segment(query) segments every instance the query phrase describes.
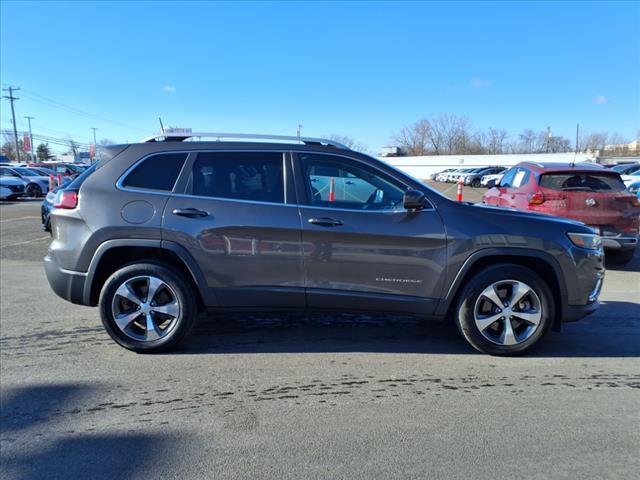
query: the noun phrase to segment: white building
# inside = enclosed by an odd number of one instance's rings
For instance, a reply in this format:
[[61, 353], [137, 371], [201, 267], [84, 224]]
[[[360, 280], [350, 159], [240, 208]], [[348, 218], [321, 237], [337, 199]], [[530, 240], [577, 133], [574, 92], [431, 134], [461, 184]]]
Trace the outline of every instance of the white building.
[[554, 153], [552, 154], [511, 154], [489, 155], [447, 155], [403, 157], [380, 157], [381, 160], [419, 179], [428, 179], [430, 174], [439, 172], [449, 168], [471, 168], [487, 166], [502, 166], [509, 167], [521, 162], [555, 162], [559, 163], [582, 162], [595, 162], [594, 154], [582, 153]]

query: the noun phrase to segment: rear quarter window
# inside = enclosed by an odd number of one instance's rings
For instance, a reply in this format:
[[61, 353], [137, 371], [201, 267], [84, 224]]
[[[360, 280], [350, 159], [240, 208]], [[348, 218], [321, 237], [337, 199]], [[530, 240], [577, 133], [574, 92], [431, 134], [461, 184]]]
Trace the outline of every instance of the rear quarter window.
[[540, 176], [539, 185], [544, 188], [563, 191], [595, 191], [602, 192], [625, 191], [625, 186], [621, 179], [618, 175], [591, 173], [577, 173], [571, 172], [569, 173], [556, 173], [544, 174]]
[[134, 167], [132, 171], [126, 176], [122, 182], [122, 187], [171, 192], [172, 191], [182, 168], [187, 157], [187, 153], [168, 153], [152, 155], [148, 157]]

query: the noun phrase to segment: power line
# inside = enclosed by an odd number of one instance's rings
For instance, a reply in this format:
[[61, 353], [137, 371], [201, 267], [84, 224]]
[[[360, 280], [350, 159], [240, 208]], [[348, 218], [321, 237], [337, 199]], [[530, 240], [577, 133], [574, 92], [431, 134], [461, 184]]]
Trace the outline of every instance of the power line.
[[45, 104], [74, 114], [96, 119], [122, 127], [147, 133], [148, 130], [133, 126], [98, 115], [88, 112], [57, 101], [28, 90], [22, 90], [23, 95], [31, 100]]

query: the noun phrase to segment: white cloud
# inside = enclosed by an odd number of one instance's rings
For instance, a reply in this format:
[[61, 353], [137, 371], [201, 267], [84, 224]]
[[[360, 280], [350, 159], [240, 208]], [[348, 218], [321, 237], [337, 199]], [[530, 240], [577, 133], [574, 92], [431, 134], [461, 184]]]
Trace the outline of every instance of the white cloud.
[[594, 103], [598, 105], [603, 105], [609, 103], [609, 99], [606, 96], [602, 95], [596, 95], [593, 100]]
[[493, 83], [489, 80], [477, 78], [471, 78], [470, 81], [471, 86], [476, 89], [489, 87]]
[[162, 87], [162, 91], [166, 93], [175, 93], [176, 89], [176, 87], [172, 85], [166, 85]]

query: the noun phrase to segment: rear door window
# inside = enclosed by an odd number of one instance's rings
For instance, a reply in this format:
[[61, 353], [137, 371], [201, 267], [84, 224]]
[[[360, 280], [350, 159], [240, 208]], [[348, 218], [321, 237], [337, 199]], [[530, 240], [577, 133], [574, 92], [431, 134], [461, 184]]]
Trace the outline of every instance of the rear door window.
[[518, 169], [517, 168], [513, 168], [513, 169], [508, 170], [503, 177], [500, 182], [500, 187], [509, 188], [511, 187], [515, 176]]
[[515, 174], [511, 186], [513, 188], [518, 188], [522, 186], [527, 184], [529, 180], [529, 175], [530, 175], [528, 170], [524, 168], [519, 168]]
[[199, 196], [261, 202], [278, 203], [285, 203], [284, 186], [284, 152], [205, 152], [199, 154], [194, 164], [191, 182], [193, 195]]
[[544, 174], [540, 176], [539, 185], [544, 188], [562, 191], [578, 191], [601, 192], [624, 191], [626, 187], [618, 175], [594, 173], [577, 173], [571, 172], [569, 173], [554, 173]]
[[134, 167], [132, 171], [126, 176], [122, 182], [122, 187], [171, 192], [173, 190], [175, 183], [187, 157], [187, 153], [164, 153], [149, 156]]

